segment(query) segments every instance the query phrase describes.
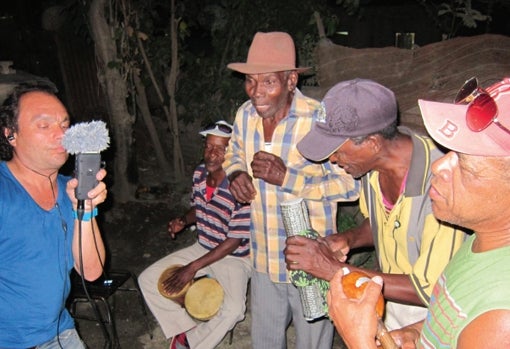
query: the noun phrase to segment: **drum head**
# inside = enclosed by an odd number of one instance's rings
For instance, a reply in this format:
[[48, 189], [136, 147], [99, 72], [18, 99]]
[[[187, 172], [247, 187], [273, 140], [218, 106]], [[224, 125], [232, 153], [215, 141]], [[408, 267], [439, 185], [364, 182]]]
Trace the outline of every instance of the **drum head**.
[[215, 279], [206, 277], [198, 280], [193, 283], [186, 293], [184, 302], [187, 312], [193, 317], [198, 320], [205, 321], [211, 319], [219, 310], [223, 302], [224, 294], [223, 288]]
[[172, 275], [175, 271], [181, 267], [183, 266], [179, 264], [180, 265], [173, 265], [167, 268], [161, 275], [158, 281], [158, 289], [161, 294], [162, 295], [167, 298], [174, 300], [178, 300], [183, 297], [186, 292], [189, 288], [191, 284], [191, 282], [185, 285], [186, 286], [179, 291], [173, 293], [169, 293], [164, 290], [163, 283], [168, 277]]

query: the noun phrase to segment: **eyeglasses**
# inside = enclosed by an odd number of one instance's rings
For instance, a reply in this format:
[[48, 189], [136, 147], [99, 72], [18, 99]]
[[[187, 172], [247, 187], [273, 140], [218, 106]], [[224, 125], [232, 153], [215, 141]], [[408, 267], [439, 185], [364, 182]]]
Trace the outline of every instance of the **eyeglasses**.
[[508, 134], [510, 134], [510, 129], [501, 124], [497, 118], [498, 114], [498, 108], [494, 98], [499, 95], [499, 93], [510, 90], [510, 80], [506, 79], [492, 86], [486, 90], [480, 87], [477, 78], [473, 77], [466, 81], [457, 94], [454, 100], [454, 104], [463, 104], [468, 103], [468, 107], [466, 113], [466, 123], [470, 130], [474, 132], [480, 132], [487, 128], [491, 123], [495, 124]]
[[213, 124], [211, 124], [205, 127], [203, 131], [215, 130], [216, 129], [220, 131], [225, 133], [230, 134], [232, 133], [232, 128], [229, 126], [223, 124], [217, 123]]

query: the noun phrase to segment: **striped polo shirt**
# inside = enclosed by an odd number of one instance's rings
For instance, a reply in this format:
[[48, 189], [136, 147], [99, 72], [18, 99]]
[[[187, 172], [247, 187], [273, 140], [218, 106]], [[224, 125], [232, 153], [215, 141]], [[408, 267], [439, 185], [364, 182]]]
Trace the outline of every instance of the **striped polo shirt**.
[[191, 206], [195, 208], [196, 212], [196, 223], [198, 235], [198, 241], [200, 245], [209, 250], [213, 249], [228, 238], [235, 238], [242, 239], [240, 246], [230, 254], [234, 256], [244, 257], [249, 255], [250, 221], [250, 206], [238, 204], [229, 190], [229, 183], [226, 177], [214, 191], [212, 198], [208, 201], [206, 198], [206, 185], [207, 171], [203, 163], [195, 169], [193, 177], [193, 188], [191, 196]]

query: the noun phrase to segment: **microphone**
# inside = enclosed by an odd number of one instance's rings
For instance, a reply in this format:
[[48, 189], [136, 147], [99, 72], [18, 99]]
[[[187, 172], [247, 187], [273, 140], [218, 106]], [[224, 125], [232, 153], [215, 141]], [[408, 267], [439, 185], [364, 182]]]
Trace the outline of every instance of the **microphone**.
[[75, 176], [78, 180], [78, 185], [74, 192], [78, 200], [77, 213], [79, 221], [83, 218], [84, 210], [84, 200], [88, 199], [87, 193], [97, 185], [96, 173], [100, 170], [101, 162], [100, 152], [108, 147], [110, 140], [106, 124], [102, 121], [86, 122], [78, 123], [69, 128], [64, 134], [62, 141], [62, 145], [69, 154], [76, 154], [75, 161]]

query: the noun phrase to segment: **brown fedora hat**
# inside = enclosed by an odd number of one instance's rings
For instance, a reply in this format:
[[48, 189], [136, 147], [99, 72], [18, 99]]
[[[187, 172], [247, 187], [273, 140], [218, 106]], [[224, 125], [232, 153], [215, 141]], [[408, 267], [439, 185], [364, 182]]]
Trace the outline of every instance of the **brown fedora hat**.
[[265, 33], [261, 32], [257, 32], [254, 37], [251, 45], [249, 49], [246, 63], [239, 62], [227, 64], [227, 68], [246, 74], [258, 74], [294, 70], [300, 73], [311, 68], [305, 67], [296, 68], [295, 46], [292, 38], [288, 33], [282, 32], [271, 32]]

